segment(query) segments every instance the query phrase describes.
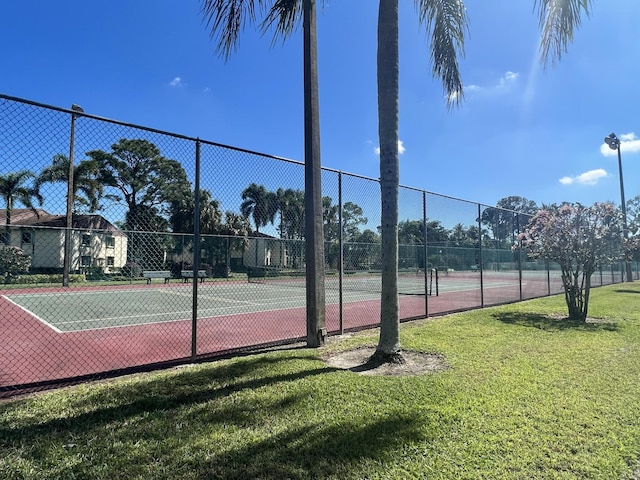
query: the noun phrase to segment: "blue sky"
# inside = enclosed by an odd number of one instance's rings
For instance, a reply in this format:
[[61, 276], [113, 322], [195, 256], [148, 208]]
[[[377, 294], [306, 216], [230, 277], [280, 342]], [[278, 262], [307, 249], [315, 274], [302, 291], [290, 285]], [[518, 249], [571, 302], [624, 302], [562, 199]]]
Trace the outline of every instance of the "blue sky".
[[[640, 194], [640, 138], [638, 82], [640, 75], [640, 45], [636, 28], [640, 23], [640, 2], [633, 0], [595, 0], [591, 18], [584, 21], [562, 62], [543, 71], [538, 60], [538, 23], [531, 0], [503, 0], [467, 1], [470, 26], [464, 59], [460, 63], [466, 95], [460, 107], [447, 110], [441, 85], [430, 77], [428, 42], [417, 21], [412, 1], [400, 0], [400, 94], [401, 184], [492, 205], [505, 196], [520, 195], [538, 203], [620, 201], [617, 158], [603, 143], [603, 137], [614, 131], [623, 141], [622, 154], [627, 200]], [[282, 44], [271, 45], [271, 40], [248, 28], [241, 38], [238, 51], [226, 62], [215, 53], [195, 0], [115, 0], [105, 3], [78, 0], [3, 3], [0, 93], [66, 108], [76, 102], [88, 113], [303, 161], [302, 30]], [[318, 20], [322, 166], [377, 178], [376, 31], [377, 2], [370, 0], [328, 0]]]

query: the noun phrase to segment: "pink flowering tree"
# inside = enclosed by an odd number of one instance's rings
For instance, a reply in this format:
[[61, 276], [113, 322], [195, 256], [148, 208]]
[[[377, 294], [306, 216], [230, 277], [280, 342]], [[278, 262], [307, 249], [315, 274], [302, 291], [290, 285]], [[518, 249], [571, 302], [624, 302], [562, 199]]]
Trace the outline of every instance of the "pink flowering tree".
[[640, 194], [627, 202], [626, 206], [629, 238], [628, 238], [626, 251], [627, 257], [631, 260], [640, 260]]
[[524, 232], [519, 235], [520, 246], [533, 258], [540, 258], [555, 262], [560, 266], [569, 319], [585, 321], [587, 317], [591, 278], [600, 264], [619, 259], [621, 239], [621, 222], [620, 211], [611, 203], [596, 203], [588, 208], [578, 203], [564, 203], [559, 206], [552, 206], [539, 211], [529, 222]]

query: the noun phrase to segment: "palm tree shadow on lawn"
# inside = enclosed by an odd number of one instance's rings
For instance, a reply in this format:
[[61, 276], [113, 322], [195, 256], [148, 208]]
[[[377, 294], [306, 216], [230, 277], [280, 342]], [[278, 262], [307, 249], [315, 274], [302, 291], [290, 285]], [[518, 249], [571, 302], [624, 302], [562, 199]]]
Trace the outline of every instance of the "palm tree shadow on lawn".
[[[339, 370], [329, 367], [318, 367], [315, 360], [302, 356], [277, 358], [261, 357], [210, 369], [180, 372], [176, 375], [154, 378], [142, 383], [115, 384], [110, 390], [100, 389], [77, 399], [78, 413], [71, 417], [49, 419], [43, 423], [37, 418], [19, 428], [1, 427], [0, 436], [11, 442], [49, 443], [63, 445], [72, 452], [79, 450], [108, 431], [125, 444], [133, 439], [157, 442], [156, 421], [169, 418], [172, 424], [189, 425], [197, 411], [197, 422], [204, 425], [223, 425], [227, 428], [256, 428], [266, 417], [283, 415], [286, 410], [307, 402], [312, 392], [289, 393], [276, 401], [246, 398], [241, 402], [218, 402], [231, 394], [282, 383], [290, 383]], [[323, 420], [295, 425], [250, 442], [242, 442], [217, 452], [210, 459], [200, 449], [199, 441], [206, 442], [207, 430], [185, 428], [173, 430], [172, 440], [194, 449], [195, 454], [189, 460], [197, 478], [243, 479], [248, 478], [323, 478], [343, 475], [367, 461], [382, 462], [392, 460], [405, 443], [430, 442], [432, 438], [426, 427], [431, 424], [440, 425], [451, 420], [432, 414], [399, 411], [364, 419], [327, 424]], [[293, 360], [310, 361], [308, 367], [300, 371], [272, 374], [271, 369], [275, 364]], [[170, 467], [175, 465], [172, 451], [160, 449], [155, 460]], [[107, 469], [108, 475], [117, 477], [125, 458], [117, 458]], [[41, 462], [40, 452], [36, 449], [26, 454], [29, 461]], [[89, 476], [105, 466], [87, 466]], [[114, 403], [113, 399], [123, 397], [130, 400]], [[0, 414], [11, 407], [0, 406]], [[92, 448], [107, 448], [103, 443]]]
[[610, 322], [605, 319], [587, 318], [586, 322], [578, 320], [572, 320], [565, 316], [553, 315], [546, 315], [534, 313], [499, 312], [493, 315], [498, 320], [507, 324], [529, 327], [551, 332], [569, 330], [600, 331], [618, 331], [618, 323]]

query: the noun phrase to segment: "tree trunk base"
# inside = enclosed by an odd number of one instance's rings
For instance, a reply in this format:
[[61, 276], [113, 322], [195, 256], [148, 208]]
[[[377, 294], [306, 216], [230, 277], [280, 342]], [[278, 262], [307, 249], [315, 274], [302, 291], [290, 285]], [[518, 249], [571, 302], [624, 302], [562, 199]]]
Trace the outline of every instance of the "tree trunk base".
[[406, 361], [401, 351], [396, 352], [392, 353], [387, 353], [380, 351], [376, 350], [372, 356], [368, 360], [366, 365], [374, 367], [386, 364], [404, 365]]

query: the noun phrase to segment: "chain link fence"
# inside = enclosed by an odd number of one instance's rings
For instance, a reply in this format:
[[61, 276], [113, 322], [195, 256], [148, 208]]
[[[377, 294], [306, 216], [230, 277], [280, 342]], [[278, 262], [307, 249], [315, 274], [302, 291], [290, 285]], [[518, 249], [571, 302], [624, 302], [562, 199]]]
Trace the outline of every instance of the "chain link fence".
[[[3, 328], [0, 349], [0, 396], [61, 383], [197, 360], [215, 356], [306, 339], [304, 204], [304, 167], [302, 163], [85, 114], [79, 107], [67, 110], [0, 95], [0, 177], [4, 204], [0, 205], [0, 322]], [[399, 273], [400, 313], [403, 320], [527, 299], [562, 292], [558, 266], [531, 259], [511, 248], [528, 220], [525, 215], [401, 186], [399, 197]], [[377, 180], [326, 169], [322, 170], [327, 332], [332, 334], [377, 325], [380, 314], [380, 188]], [[602, 265], [592, 281], [596, 286], [622, 281], [622, 264]]]

